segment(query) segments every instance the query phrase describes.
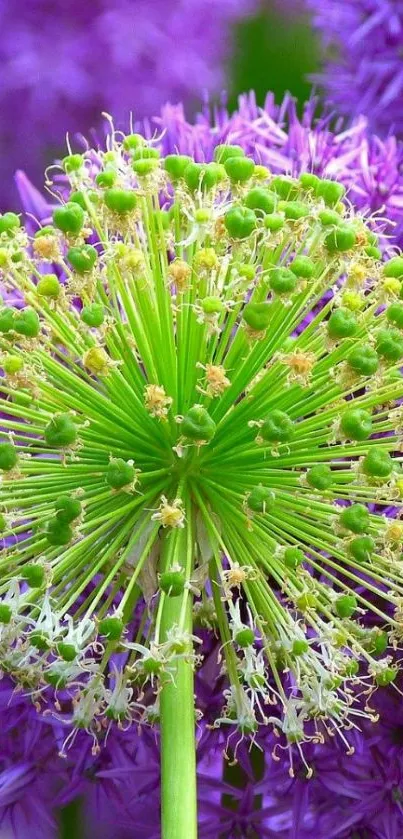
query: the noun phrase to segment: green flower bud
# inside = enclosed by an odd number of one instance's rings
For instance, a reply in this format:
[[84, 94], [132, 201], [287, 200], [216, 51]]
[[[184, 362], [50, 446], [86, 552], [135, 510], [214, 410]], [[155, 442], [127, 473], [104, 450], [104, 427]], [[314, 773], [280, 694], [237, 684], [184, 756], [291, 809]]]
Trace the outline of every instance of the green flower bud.
[[160, 589], [166, 594], [172, 597], [176, 597], [183, 593], [185, 585], [185, 575], [183, 569], [177, 570], [170, 570], [162, 573], [159, 578]]
[[18, 456], [16, 447], [10, 442], [0, 442], [0, 470], [8, 472], [15, 468], [17, 464], [18, 460]]
[[353, 336], [356, 333], [358, 326], [357, 320], [355, 316], [349, 309], [341, 308], [335, 308], [332, 312], [327, 323], [328, 336], [333, 340], [337, 340]]
[[368, 452], [363, 461], [362, 466], [364, 473], [370, 477], [379, 478], [389, 478], [393, 470], [393, 460], [388, 452], [377, 446], [373, 446]]
[[370, 515], [368, 509], [363, 504], [355, 503], [350, 506], [345, 508], [344, 508], [340, 515], [339, 520], [342, 527], [351, 531], [356, 534], [363, 534], [369, 529], [370, 523]]
[[385, 277], [390, 277], [394, 278], [403, 279], [403, 257], [395, 257], [384, 263], [382, 270]]
[[135, 192], [133, 191], [116, 188], [110, 188], [105, 191], [104, 196], [104, 200], [107, 207], [110, 211], [118, 214], [119, 215], [125, 215], [133, 211], [137, 205], [137, 197]]
[[259, 433], [263, 440], [273, 443], [285, 443], [291, 440], [295, 430], [294, 423], [288, 415], [288, 414], [279, 409], [274, 409], [271, 413], [267, 415], [264, 421]]
[[320, 178], [316, 175], [312, 173], [307, 173], [303, 172], [299, 177], [299, 182], [304, 190], [313, 190], [316, 194], [318, 187], [320, 183]]
[[164, 158], [164, 167], [173, 182], [177, 181], [184, 177], [184, 173], [188, 165], [193, 162], [192, 157], [185, 155], [181, 155], [172, 154]]
[[341, 223], [342, 220], [340, 214], [333, 210], [324, 210], [319, 212], [318, 217], [322, 225], [326, 227], [329, 226], [333, 226], [338, 227]]
[[250, 646], [254, 643], [255, 637], [254, 631], [248, 627], [244, 627], [235, 634], [234, 638], [235, 642], [240, 648], [244, 649]]
[[285, 221], [283, 215], [275, 213], [271, 213], [266, 215], [264, 219], [264, 224], [265, 228], [272, 232], [276, 232], [281, 229], [284, 225]]
[[325, 245], [330, 253], [345, 252], [352, 249], [356, 243], [356, 233], [355, 228], [344, 223], [328, 234], [325, 240]]
[[69, 202], [64, 205], [56, 208], [53, 213], [53, 223], [62, 233], [77, 235], [83, 227], [85, 218], [83, 209], [80, 204], [70, 200]]
[[56, 516], [58, 520], [65, 524], [69, 524], [78, 519], [82, 511], [82, 504], [78, 499], [68, 495], [61, 495], [56, 499], [55, 504]]
[[259, 214], [259, 210], [263, 214], [271, 213], [274, 211], [276, 204], [276, 195], [263, 187], [253, 187], [247, 194], [244, 202], [246, 206]]
[[40, 329], [40, 322], [38, 314], [34, 309], [28, 307], [26, 308], [15, 312], [14, 319], [14, 329], [17, 333], [26, 337], [33, 338], [38, 336]]
[[24, 566], [22, 573], [22, 578], [26, 581], [30, 588], [41, 588], [44, 586], [46, 577], [45, 574], [45, 570], [43, 566], [38, 564], [33, 563]]
[[349, 658], [346, 662], [343, 669], [343, 673], [344, 677], [352, 678], [358, 674], [359, 670], [359, 662], [353, 658]]
[[297, 285], [297, 280], [295, 274], [288, 268], [273, 268], [269, 276], [269, 285], [272, 291], [279, 296], [291, 294], [295, 289]]
[[225, 164], [226, 160], [238, 157], [244, 157], [245, 153], [242, 147], [238, 145], [233, 145], [221, 144], [216, 146], [214, 150], [214, 159], [217, 163], [221, 164]]
[[109, 189], [113, 187], [116, 181], [117, 177], [117, 172], [112, 169], [109, 169], [99, 173], [98, 174], [95, 179], [96, 184], [101, 188]]
[[350, 352], [347, 357], [347, 362], [351, 369], [357, 374], [361, 376], [371, 376], [377, 371], [379, 364], [378, 356], [374, 348], [368, 344], [357, 344]]
[[58, 299], [61, 291], [61, 286], [58, 277], [54, 274], [45, 274], [38, 282], [37, 287], [37, 291], [40, 296], [53, 300]]
[[84, 158], [82, 154], [71, 154], [64, 157], [62, 161], [62, 164], [65, 171], [68, 174], [79, 171], [82, 167], [84, 162]]
[[382, 256], [382, 253], [380, 249], [372, 245], [368, 245], [364, 249], [365, 254], [371, 258], [376, 260], [380, 260]]
[[262, 485], [260, 485], [253, 488], [247, 497], [247, 507], [254, 512], [261, 513], [266, 513], [271, 511], [275, 503], [275, 494], [272, 490]]
[[24, 366], [24, 360], [20, 356], [14, 355], [7, 355], [3, 361], [3, 368], [5, 373], [10, 376], [15, 375], [19, 373], [23, 370]]
[[57, 651], [59, 655], [64, 661], [71, 662], [75, 659], [78, 654], [77, 649], [72, 644], [61, 642], [57, 646]]
[[6, 233], [11, 237], [15, 231], [21, 227], [21, 222], [19, 216], [12, 212], [7, 212], [3, 215], [0, 215], [0, 234]]
[[270, 187], [279, 195], [281, 199], [286, 200], [292, 200], [298, 197], [298, 186], [297, 182], [293, 179], [289, 178], [285, 176], [278, 175], [273, 178], [270, 183]]
[[61, 522], [56, 516], [48, 521], [46, 528], [45, 534], [48, 541], [52, 546], [65, 546], [72, 540], [73, 534], [72, 528], [69, 525]]
[[294, 546], [290, 546], [285, 549], [283, 557], [284, 563], [286, 567], [290, 569], [295, 570], [301, 565], [305, 558], [303, 551], [299, 548]]
[[38, 632], [32, 632], [29, 636], [29, 641], [31, 645], [42, 652], [48, 651], [51, 647], [51, 643], [49, 637], [45, 633], [36, 631]]
[[103, 324], [105, 317], [104, 311], [104, 307], [100, 304], [95, 303], [91, 303], [83, 307], [80, 315], [81, 319], [84, 323], [90, 327], [94, 328], [98, 328]]
[[243, 314], [243, 319], [250, 328], [258, 332], [265, 331], [269, 325], [271, 314], [271, 305], [267, 302], [263, 302], [259, 303], [249, 303], [244, 307]]
[[56, 232], [54, 227], [50, 225], [48, 225], [41, 228], [35, 232], [34, 237], [36, 239], [38, 239], [44, 236], [48, 237], [49, 236], [55, 236]]
[[309, 645], [307, 641], [303, 639], [296, 639], [293, 643], [291, 651], [293, 655], [298, 656], [302, 655], [308, 651]]
[[294, 258], [292, 262], [290, 263], [289, 268], [296, 276], [305, 279], [309, 279], [313, 276], [315, 269], [315, 265], [313, 261], [307, 256], [301, 255]]
[[56, 414], [49, 422], [44, 431], [44, 436], [47, 446], [54, 448], [66, 448], [74, 445], [77, 439], [77, 429], [70, 415], [68, 414]]
[[204, 313], [208, 315], [213, 314], [219, 314], [223, 311], [224, 305], [222, 301], [219, 297], [209, 296], [200, 301], [200, 305]]
[[367, 637], [363, 641], [363, 645], [367, 651], [376, 656], [384, 655], [383, 654], [387, 649], [389, 641], [387, 632], [386, 632], [378, 627], [375, 627], [368, 631]]
[[345, 187], [340, 183], [326, 179], [322, 179], [319, 183], [317, 187], [316, 193], [318, 197], [322, 197], [326, 205], [330, 207], [336, 206], [343, 197], [345, 193]]
[[123, 142], [123, 148], [127, 151], [133, 151], [144, 145], [146, 141], [143, 136], [137, 133], [133, 133], [125, 136]]
[[134, 151], [132, 156], [134, 160], [159, 160], [160, 156], [161, 156], [160, 152], [157, 148], [144, 144], [140, 144]]
[[106, 483], [113, 489], [122, 489], [131, 485], [135, 479], [136, 475], [134, 466], [121, 458], [112, 458], [109, 463], [106, 472]]
[[254, 211], [246, 207], [234, 206], [225, 214], [224, 218], [226, 229], [231, 237], [237, 239], [244, 239], [250, 236], [256, 227], [256, 217]]
[[357, 600], [353, 594], [343, 594], [338, 596], [334, 603], [334, 609], [337, 615], [341, 618], [351, 618], [357, 608]]
[[205, 190], [211, 189], [217, 184], [219, 177], [219, 171], [216, 163], [204, 164], [191, 162], [186, 168], [184, 174], [184, 179], [186, 184], [190, 190], [195, 191], [200, 189]]
[[333, 478], [331, 468], [325, 464], [317, 464], [309, 469], [306, 474], [307, 483], [313, 488], [322, 491], [326, 491], [333, 484]]
[[368, 438], [372, 432], [372, 417], [370, 413], [364, 409], [356, 408], [353, 407], [346, 410], [343, 415], [340, 424], [343, 434], [350, 440], [362, 441]]
[[11, 622], [12, 615], [12, 611], [10, 607], [6, 604], [0, 604], [0, 624], [7, 625]]
[[254, 161], [246, 157], [235, 156], [231, 158], [227, 158], [224, 164], [225, 170], [232, 183], [244, 183], [252, 177], [255, 167]]
[[96, 262], [98, 254], [96, 250], [93, 246], [86, 244], [78, 247], [71, 247], [67, 253], [67, 258], [70, 263], [78, 274], [82, 275], [92, 270]]
[[[69, 199], [69, 203], [80, 206], [82, 210], [86, 210], [87, 207], [86, 198], [89, 198], [89, 194], [81, 191], [75, 191], [70, 194]], [[69, 231], [63, 231], [66, 232], [71, 232]], [[55, 226], [58, 227], [58, 225]]]
[[400, 361], [403, 357], [403, 337], [397, 329], [382, 329], [377, 332], [376, 339], [376, 348], [379, 355], [389, 362], [394, 363]]
[[0, 333], [5, 334], [13, 330], [14, 328], [14, 320], [15, 310], [10, 307], [3, 307], [0, 311]]
[[348, 543], [348, 552], [357, 562], [365, 562], [369, 560], [375, 549], [375, 541], [368, 535], [362, 535], [354, 538]]
[[388, 322], [400, 329], [403, 329], [403, 304], [398, 302], [393, 302], [386, 310], [386, 317]]
[[200, 405], [194, 405], [183, 418], [181, 429], [183, 436], [191, 440], [207, 442], [213, 438], [216, 430], [216, 425], [205, 408]]
[[282, 210], [284, 213], [286, 218], [290, 220], [298, 220], [305, 217], [309, 215], [310, 209], [307, 205], [300, 201], [290, 201], [286, 202], [282, 202], [279, 206], [279, 210]]
[[158, 169], [159, 161], [153, 158], [149, 159], [142, 159], [134, 160], [132, 164], [132, 168], [136, 175], [140, 178], [149, 176], [157, 167]]
[[395, 681], [398, 672], [397, 668], [393, 667], [387, 667], [375, 675], [375, 681], [377, 685], [381, 687], [385, 687]]
[[119, 617], [115, 616], [108, 616], [100, 621], [99, 626], [99, 634], [105, 637], [110, 641], [119, 641], [122, 635], [124, 628], [123, 621]]

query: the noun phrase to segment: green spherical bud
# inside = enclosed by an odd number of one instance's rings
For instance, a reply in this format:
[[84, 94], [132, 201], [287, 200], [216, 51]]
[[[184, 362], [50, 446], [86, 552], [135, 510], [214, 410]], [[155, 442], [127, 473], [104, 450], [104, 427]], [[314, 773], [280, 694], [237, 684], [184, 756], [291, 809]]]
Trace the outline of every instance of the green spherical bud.
[[284, 552], [283, 559], [286, 568], [295, 570], [301, 565], [305, 558], [303, 551], [299, 547], [291, 546], [286, 548]]
[[397, 668], [391, 667], [387, 667], [375, 675], [375, 681], [377, 685], [381, 687], [385, 687], [394, 682], [397, 676], [398, 672]]
[[46, 634], [42, 632], [37, 631], [33, 632], [29, 635], [29, 643], [37, 649], [43, 652], [48, 651], [51, 647], [51, 642], [49, 638]]
[[117, 177], [117, 173], [114, 169], [109, 169], [97, 174], [95, 179], [96, 185], [102, 188], [108, 189], [113, 187], [116, 181]]
[[343, 676], [349, 678], [353, 678], [358, 674], [359, 670], [359, 664], [358, 660], [353, 658], [349, 658], [345, 663], [343, 669]]
[[361, 441], [367, 439], [372, 432], [372, 417], [370, 413], [364, 409], [356, 408], [353, 407], [346, 410], [342, 417], [340, 425], [342, 431], [346, 438], [352, 440]]
[[91, 271], [95, 264], [98, 256], [96, 249], [93, 246], [86, 244], [76, 247], [71, 247], [67, 253], [67, 258], [70, 263], [76, 272], [81, 275], [85, 274], [87, 272]]
[[276, 232], [284, 227], [285, 220], [283, 215], [276, 213], [272, 213], [266, 215], [264, 219], [264, 224], [265, 228], [272, 232]]
[[224, 305], [222, 301], [219, 297], [209, 296], [200, 301], [200, 305], [204, 313], [208, 315], [216, 314], [220, 314], [224, 309]]
[[69, 414], [56, 414], [50, 421], [46, 427], [44, 433], [45, 443], [52, 448], [66, 448], [74, 445], [77, 439], [77, 429], [73, 420]]
[[276, 204], [276, 195], [263, 187], [253, 187], [247, 194], [244, 202], [247, 207], [255, 211], [257, 215], [271, 213], [274, 211]]
[[255, 167], [254, 161], [246, 157], [235, 156], [231, 158], [227, 158], [224, 164], [225, 170], [232, 183], [244, 183], [252, 177]]
[[319, 220], [324, 227], [333, 226], [337, 227], [341, 224], [342, 220], [340, 214], [333, 210], [324, 210], [319, 212], [318, 216]]
[[194, 405], [183, 418], [181, 429], [183, 436], [193, 441], [208, 442], [213, 438], [216, 430], [216, 424], [204, 407], [200, 405]]
[[138, 146], [134, 151], [132, 155], [133, 160], [153, 160], [158, 161], [161, 155], [159, 150], [157, 148], [144, 144]]
[[180, 155], [172, 154], [164, 158], [164, 167], [170, 178], [174, 183], [184, 177], [184, 173], [188, 165], [192, 163], [193, 161], [191, 157], [186, 155]]
[[378, 656], [383, 655], [387, 648], [389, 641], [387, 632], [377, 627], [375, 627], [368, 631], [367, 636], [363, 640], [363, 645], [365, 649], [373, 655]]
[[302, 655], [308, 651], [309, 647], [308, 642], [304, 639], [296, 639], [293, 643], [291, 651], [293, 655], [298, 656]]
[[383, 264], [383, 275], [386, 277], [390, 277], [399, 279], [403, 279], [403, 257], [395, 257]]
[[15, 231], [21, 227], [21, 222], [19, 216], [12, 212], [7, 212], [3, 215], [0, 215], [0, 234], [6, 233], [11, 237]]
[[363, 504], [355, 503], [350, 506], [345, 508], [344, 508], [340, 515], [339, 520], [342, 527], [356, 534], [362, 534], [369, 530], [370, 522], [370, 515], [368, 509]]
[[186, 168], [184, 174], [184, 180], [189, 190], [194, 191], [201, 189], [206, 190], [212, 189], [217, 184], [218, 178], [218, 173], [216, 164], [203, 164], [192, 162]]
[[261, 485], [258, 485], [251, 490], [246, 499], [247, 507], [254, 512], [261, 513], [266, 513], [271, 511], [275, 503], [275, 493], [268, 488]]
[[269, 325], [271, 314], [271, 305], [267, 302], [262, 302], [260, 303], [247, 303], [243, 311], [243, 319], [250, 328], [258, 332], [265, 331]]
[[69, 199], [69, 204], [76, 204], [80, 206], [82, 210], [86, 210], [87, 206], [86, 199], [89, 198], [89, 194], [81, 191], [75, 191], [70, 194]]
[[315, 269], [315, 265], [312, 259], [307, 256], [302, 255], [294, 258], [292, 262], [290, 263], [289, 268], [296, 276], [305, 279], [309, 279], [313, 276]]
[[297, 182], [293, 179], [289, 178], [285, 176], [278, 175], [273, 178], [270, 183], [270, 188], [274, 190], [283, 200], [291, 200], [298, 197], [298, 186]]
[[17, 464], [18, 460], [18, 456], [16, 447], [10, 442], [0, 442], [0, 470], [8, 472], [15, 468]]
[[369, 257], [376, 260], [380, 260], [382, 256], [382, 252], [379, 248], [372, 245], [367, 245], [364, 249], [365, 254]]
[[82, 154], [71, 154], [64, 157], [62, 161], [62, 164], [65, 171], [68, 174], [79, 171], [82, 167], [84, 162], [84, 158]]
[[107, 207], [110, 211], [118, 214], [119, 215], [125, 215], [133, 211], [137, 205], [137, 197], [135, 192], [133, 191], [116, 188], [110, 188], [105, 191], [104, 196], [104, 200]]
[[73, 534], [72, 528], [69, 525], [62, 522], [56, 517], [53, 517], [47, 524], [45, 534], [50, 545], [55, 546], [65, 546], [72, 540]]
[[75, 201], [71, 200], [63, 206], [61, 206], [56, 208], [53, 213], [53, 224], [63, 233], [76, 235], [80, 232], [84, 225], [85, 216], [82, 206]]
[[38, 314], [34, 309], [28, 307], [26, 308], [15, 312], [14, 319], [14, 329], [17, 333], [30, 338], [34, 338], [38, 336], [40, 329], [40, 322]]
[[42, 227], [34, 233], [34, 239], [38, 239], [44, 236], [48, 237], [49, 236], [54, 236], [56, 235], [56, 231], [54, 227], [50, 225], [47, 225]]
[[82, 321], [87, 325], [92, 328], [96, 328], [100, 327], [103, 323], [105, 318], [104, 307], [100, 304], [92, 303], [82, 308], [80, 316]]
[[354, 314], [349, 309], [341, 308], [335, 308], [332, 312], [327, 323], [328, 336], [333, 340], [338, 340], [352, 336], [356, 333], [358, 326], [357, 320]]
[[240, 648], [244, 649], [250, 646], [254, 643], [255, 637], [254, 631], [248, 627], [244, 627], [235, 634], [234, 638], [235, 642]]
[[7, 355], [4, 359], [2, 363], [5, 374], [11, 376], [15, 375], [19, 373], [23, 370], [24, 366], [24, 360], [20, 356], [14, 355]]
[[0, 624], [7, 625], [10, 623], [12, 616], [12, 611], [10, 607], [6, 604], [0, 604]]
[[183, 569], [177, 570], [170, 570], [162, 573], [159, 578], [160, 589], [166, 594], [173, 597], [178, 596], [183, 593], [185, 585], [185, 575]]
[[37, 291], [40, 296], [47, 298], [51, 300], [55, 300], [59, 297], [61, 290], [61, 286], [58, 277], [54, 274], [45, 274], [38, 282], [37, 287]]
[[333, 484], [333, 478], [331, 468], [325, 464], [317, 464], [309, 469], [306, 474], [306, 479], [309, 486], [320, 491], [326, 491]]
[[362, 468], [365, 474], [370, 477], [387, 479], [385, 478], [389, 478], [393, 470], [394, 465], [393, 460], [389, 453], [380, 447], [374, 446], [368, 451], [367, 455], [363, 458]]
[[145, 138], [141, 135], [137, 133], [133, 133], [125, 136], [123, 142], [123, 147], [125, 150], [130, 152], [135, 150], [144, 145], [145, 145]]
[[262, 439], [268, 442], [275, 443], [285, 443], [291, 440], [295, 430], [294, 423], [287, 413], [279, 409], [275, 409], [267, 415], [260, 429], [259, 434]]
[[330, 253], [345, 252], [352, 249], [356, 243], [356, 232], [354, 227], [343, 224], [328, 234], [325, 240], [325, 245]]
[[332, 207], [336, 206], [343, 197], [345, 193], [345, 187], [341, 184], [335, 181], [324, 179], [318, 183], [316, 192], [317, 196], [322, 198], [327, 206]]
[[357, 374], [361, 376], [371, 376], [377, 371], [379, 364], [378, 356], [375, 349], [369, 344], [357, 344], [350, 352], [347, 357], [347, 362], [350, 368]]
[[357, 562], [365, 562], [369, 560], [375, 549], [375, 543], [372, 537], [368, 535], [363, 535], [353, 538], [348, 545], [348, 552]]
[[320, 178], [316, 175], [312, 173], [302, 173], [299, 177], [299, 182], [304, 190], [312, 190], [316, 193], [318, 186], [320, 183]]
[[145, 674], [151, 676], [159, 674], [162, 668], [162, 661], [153, 657], [149, 656], [149, 657], [143, 659], [142, 664], [142, 668]]
[[68, 662], [72, 662], [77, 657], [78, 653], [77, 649], [71, 643], [60, 642], [57, 646], [57, 653], [64, 661]]
[[10, 307], [5, 307], [0, 310], [0, 333], [5, 334], [9, 332], [14, 329], [14, 322], [15, 310]]
[[279, 204], [279, 210], [283, 211], [286, 218], [290, 220], [298, 220], [305, 217], [309, 214], [310, 210], [308, 206], [304, 203], [300, 201], [289, 201]]
[[99, 634], [105, 637], [110, 641], [119, 641], [122, 635], [124, 627], [123, 621], [119, 617], [115, 616], [107, 616], [100, 621], [99, 626]]
[[136, 474], [134, 466], [121, 458], [112, 458], [109, 463], [106, 472], [106, 483], [113, 489], [122, 489], [131, 485], [135, 479]]
[[357, 608], [357, 600], [353, 594], [343, 594], [338, 596], [334, 603], [334, 609], [339, 618], [351, 618]]
[[46, 578], [44, 566], [37, 564], [33, 563], [24, 566], [22, 573], [22, 578], [26, 581], [30, 588], [41, 588], [44, 586]]
[[238, 145], [221, 144], [216, 146], [214, 150], [214, 159], [217, 163], [221, 164], [225, 164], [228, 159], [244, 157], [245, 153], [242, 147]]
[[269, 286], [274, 293], [281, 296], [291, 294], [295, 289], [297, 285], [297, 279], [294, 273], [288, 268], [279, 267], [272, 270], [269, 275]]
[[69, 524], [78, 519], [82, 511], [82, 504], [78, 499], [68, 495], [61, 495], [56, 499], [55, 504], [56, 515], [57, 519], [63, 523]]
[[132, 164], [132, 168], [135, 174], [140, 178], [149, 176], [153, 172], [157, 169], [159, 165], [159, 161], [153, 158], [149, 159], [142, 159], [134, 160]]
[[388, 322], [400, 329], [403, 329], [403, 304], [398, 302], [393, 302], [386, 310], [386, 317]]
[[256, 227], [256, 216], [253, 210], [246, 207], [232, 206], [225, 215], [224, 219], [226, 228], [228, 233], [232, 238], [239, 239], [244, 239], [249, 237]]
[[381, 329], [377, 332], [376, 339], [376, 349], [379, 355], [387, 361], [393, 363], [399, 362], [403, 357], [403, 337], [397, 329]]

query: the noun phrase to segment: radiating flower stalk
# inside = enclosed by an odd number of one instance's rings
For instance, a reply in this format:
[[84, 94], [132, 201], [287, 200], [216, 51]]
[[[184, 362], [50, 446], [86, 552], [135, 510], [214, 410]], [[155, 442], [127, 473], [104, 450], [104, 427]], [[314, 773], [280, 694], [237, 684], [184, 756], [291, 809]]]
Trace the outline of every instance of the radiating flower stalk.
[[65, 754], [80, 729], [88, 730], [97, 753], [113, 725], [161, 726], [162, 836], [167, 839], [196, 837], [195, 729], [199, 716], [194, 700], [193, 673], [200, 663], [198, 626], [204, 626], [219, 639], [222, 665], [228, 681], [217, 726], [228, 730], [228, 750], [235, 754], [240, 741], [258, 738], [260, 726], [271, 727], [279, 739], [273, 756], [289, 761], [291, 775], [295, 748], [304, 759], [304, 744], [336, 736], [351, 753], [349, 734], [364, 719], [377, 720], [370, 700], [375, 689], [396, 682], [403, 614], [402, 523], [382, 514], [392, 504], [399, 514], [403, 492], [401, 444], [403, 383], [399, 370], [403, 357], [403, 258], [397, 255], [381, 263], [374, 218], [369, 223], [352, 209], [341, 185], [306, 172], [296, 179], [273, 175], [234, 145], [218, 145], [213, 163], [201, 164], [182, 154], [164, 157], [139, 135], [111, 134], [108, 150], [68, 155], [62, 163], [72, 191], [54, 210], [53, 223], [30, 235], [12, 212], [0, 217], [2, 283], [18, 302], [0, 310], [3, 413], [0, 449], [2, 550], [0, 595], [1, 666], [42, 710], [66, 722]]

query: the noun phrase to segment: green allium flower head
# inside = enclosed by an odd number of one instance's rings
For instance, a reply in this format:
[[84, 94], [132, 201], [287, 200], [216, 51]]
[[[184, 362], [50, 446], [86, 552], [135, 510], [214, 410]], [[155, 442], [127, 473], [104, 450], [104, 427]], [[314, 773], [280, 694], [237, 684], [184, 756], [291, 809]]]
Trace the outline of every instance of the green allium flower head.
[[[219, 638], [228, 685], [217, 726], [231, 726], [236, 742], [270, 723], [288, 748], [336, 731], [348, 747], [348, 729], [373, 716], [368, 699], [375, 688], [395, 681], [398, 666], [384, 649], [399, 646], [402, 637], [403, 583], [401, 564], [403, 525], [381, 515], [386, 505], [402, 506], [403, 480], [401, 465], [403, 325], [403, 258], [380, 262], [374, 229], [352, 210], [340, 184], [304, 175], [298, 180], [277, 176], [245, 156], [239, 146], [219, 146], [214, 163], [200, 164], [181, 154], [163, 158], [140, 135], [114, 136], [108, 151], [66, 157], [63, 169], [71, 185], [70, 199], [55, 208], [52, 223], [31, 236], [12, 212], [0, 217], [0, 260], [3, 284], [22, 295], [23, 307], [4, 305], [0, 312], [4, 404], [0, 448], [2, 538], [0, 599], [1, 669], [59, 716], [58, 689], [67, 689], [73, 698], [72, 727], [64, 747], [81, 727], [90, 731], [98, 749], [109, 725], [154, 720], [159, 701], [162, 717], [184, 685], [193, 703], [192, 672], [200, 663], [194, 625], [201, 623]], [[151, 714], [143, 693], [156, 694]]]

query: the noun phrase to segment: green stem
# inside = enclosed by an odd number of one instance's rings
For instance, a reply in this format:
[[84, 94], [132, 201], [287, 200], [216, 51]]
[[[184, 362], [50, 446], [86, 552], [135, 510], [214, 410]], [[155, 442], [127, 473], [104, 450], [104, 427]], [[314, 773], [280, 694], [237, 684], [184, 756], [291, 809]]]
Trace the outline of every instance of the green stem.
[[[195, 737], [195, 719], [193, 669], [191, 660], [180, 658], [176, 662], [172, 672], [172, 678], [166, 677], [163, 684], [160, 697], [161, 743], [162, 839], [197, 839], [197, 811]], [[169, 629], [180, 622], [182, 597], [166, 597], [161, 620], [161, 641], [165, 639]], [[192, 628], [192, 600], [188, 597], [184, 629], [191, 634]]]

